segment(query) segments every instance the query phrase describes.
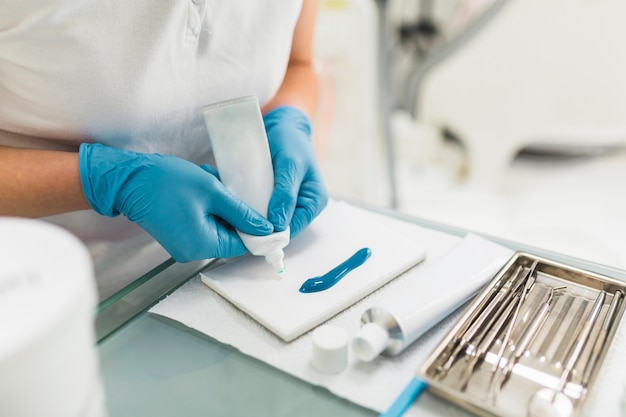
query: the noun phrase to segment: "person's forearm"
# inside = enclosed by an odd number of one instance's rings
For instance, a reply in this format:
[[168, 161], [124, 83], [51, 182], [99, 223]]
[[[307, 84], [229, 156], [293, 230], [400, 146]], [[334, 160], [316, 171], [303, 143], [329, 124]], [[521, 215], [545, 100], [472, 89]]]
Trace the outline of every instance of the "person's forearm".
[[14, 148], [0, 146], [0, 215], [8, 216], [39, 217], [90, 208], [82, 192], [78, 168], [78, 153], [68, 152]]
[[272, 109], [281, 105], [290, 105], [296, 107], [305, 112], [310, 119], [314, 120], [318, 104], [319, 91], [317, 74], [309, 63], [304, 62], [302, 63], [290, 63], [287, 73], [279, 90], [270, 102], [266, 103], [263, 109], [264, 113]]
[[319, 92], [318, 79], [314, 67], [314, 37], [318, 5], [318, 0], [304, 0], [301, 12], [294, 32], [289, 63], [281, 86], [272, 100], [264, 105], [262, 112], [266, 113], [276, 107], [283, 105], [288, 105], [296, 107], [305, 112], [310, 119], [314, 120], [317, 109]]

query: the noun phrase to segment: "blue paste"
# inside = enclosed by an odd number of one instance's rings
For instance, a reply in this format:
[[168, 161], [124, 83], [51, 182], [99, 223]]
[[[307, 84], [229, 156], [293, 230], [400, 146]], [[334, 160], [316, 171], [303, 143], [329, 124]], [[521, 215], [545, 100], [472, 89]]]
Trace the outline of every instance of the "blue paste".
[[299, 290], [302, 293], [310, 293], [322, 291], [332, 287], [344, 277], [348, 273], [363, 264], [371, 255], [371, 250], [368, 248], [362, 248], [345, 261], [324, 275], [311, 278], [306, 280], [302, 285]]

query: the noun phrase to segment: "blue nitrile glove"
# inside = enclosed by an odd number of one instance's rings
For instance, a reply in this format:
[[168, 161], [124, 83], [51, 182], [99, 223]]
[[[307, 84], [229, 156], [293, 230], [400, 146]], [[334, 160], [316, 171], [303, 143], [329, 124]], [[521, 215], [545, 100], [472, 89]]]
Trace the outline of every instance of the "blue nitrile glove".
[[[272, 224], [248, 205], [228, 191], [209, 165], [201, 167], [180, 158], [155, 154], [145, 154], [122, 150], [98, 144], [81, 144], [79, 151], [79, 164], [80, 178], [84, 194], [91, 207], [98, 213], [112, 217], [122, 213], [138, 224], [153, 237], [179, 262], [211, 258], [224, 258], [242, 255], [247, 251], [234, 228], [246, 233], [256, 235], [267, 235], [274, 231]], [[216, 218], [222, 219], [233, 227], [226, 226]]]
[[265, 128], [267, 133], [274, 170], [275, 180], [275, 187], [268, 208], [268, 217], [277, 231], [285, 230], [289, 225], [291, 236], [295, 235], [305, 228], [325, 207], [328, 201], [328, 194], [313, 149], [311, 137], [311, 126], [308, 117], [301, 111], [294, 107], [288, 106], [281, 106], [270, 111], [264, 117]]

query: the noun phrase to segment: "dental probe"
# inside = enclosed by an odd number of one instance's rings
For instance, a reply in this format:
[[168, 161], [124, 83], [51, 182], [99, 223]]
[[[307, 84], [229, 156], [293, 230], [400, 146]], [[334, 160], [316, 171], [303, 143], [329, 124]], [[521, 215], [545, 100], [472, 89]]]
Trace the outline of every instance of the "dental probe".
[[513, 303], [508, 303], [505, 307], [505, 311], [500, 315], [499, 319], [483, 339], [476, 349], [475, 353], [471, 358], [470, 363], [465, 367], [461, 376], [461, 383], [460, 390], [463, 391], [466, 389], [469, 382], [474, 373], [476, 367], [480, 361], [485, 355], [496, 338], [499, 332], [503, 329], [515, 306]]
[[[471, 361], [466, 367], [461, 377], [462, 384], [460, 389], [465, 391], [477, 365], [484, 357], [504, 327], [507, 326], [511, 313], [513, 313], [512, 322], [515, 321], [523, 301], [527, 296], [535, 281], [532, 275], [537, 264], [537, 260], [525, 275], [527, 277], [523, 288], [521, 292], [516, 290], [512, 298], [506, 303], [502, 304], [489, 324], [487, 325], [478, 339], [475, 351], [471, 353]], [[497, 318], [494, 326], [493, 321]], [[466, 360], [470, 357], [466, 355]], [[515, 307], [515, 312], [512, 311]]]
[[495, 309], [501, 305], [519, 286], [522, 281], [522, 278], [526, 278], [527, 274], [521, 274], [522, 267], [518, 266], [515, 277], [506, 281], [484, 308], [476, 317], [474, 322], [465, 329], [461, 329], [459, 332], [462, 336], [456, 336], [453, 342], [454, 350], [449, 356], [447, 361], [436, 370], [440, 373], [445, 373], [449, 371], [463, 349], [465, 349], [483, 326], [486, 320], [490, 318]]
[[[569, 321], [566, 331], [564, 335], [561, 339], [563, 341], [567, 341], [575, 339], [575, 333], [581, 322], [587, 309], [588, 301], [589, 300], [583, 299], [573, 315], [570, 317], [566, 317]], [[553, 359], [557, 361], [562, 363], [564, 361], [567, 354], [568, 344], [566, 343], [560, 343], [553, 356]]]
[[536, 260], [531, 267], [529, 272], [529, 276], [526, 282], [523, 292], [519, 299], [512, 319], [510, 322], [504, 337], [496, 360], [492, 368], [492, 373], [495, 373], [499, 365], [509, 341], [512, 333], [512, 331], [515, 326], [522, 304], [527, 297], [531, 287], [536, 280], [532, 277], [539, 262]]
[[601, 291], [597, 298], [593, 307], [583, 327], [574, 343], [568, 353], [564, 368], [559, 382], [558, 389], [550, 388], [543, 388], [537, 391], [531, 398], [528, 405], [528, 415], [531, 417], [554, 416], [561, 417], [567, 417], [571, 415], [573, 411], [573, 405], [571, 399], [563, 393], [573, 370], [588, 340], [593, 327], [603, 306], [606, 295], [606, 291]]
[[[523, 288], [520, 293], [521, 281], [505, 302], [502, 303], [494, 315], [490, 318], [489, 322], [485, 325], [477, 338], [476, 337], [475, 345], [479, 345], [486, 337], [488, 335], [494, 339], [502, 329], [509, 322], [505, 321], [500, 322], [499, 318], [506, 312], [505, 320], [509, 317], [515, 307], [519, 308], [519, 301], [525, 299], [526, 293], [534, 283], [534, 278], [528, 276], [528, 272], [525, 277], [527, 277]], [[470, 344], [467, 348], [467, 353], [472, 356], [474, 356], [474, 345]]]
[[[451, 347], [447, 347], [445, 352], [452, 352], [448, 354], [448, 359], [445, 364], [437, 366], [437, 371], [441, 373], [447, 372], [451, 367], [455, 359], [455, 354], [457, 346], [464, 343], [464, 340], [470, 339], [466, 336], [474, 324], [479, 321], [482, 315], [490, 313], [490, 310], [494, 309], [498, 297], [502, 292], [506, 291], [506, 287], [510, 287], [514, 278], [509, 278], [507, 281], [503, 276], [499, 281], [490, 291], [490, 292], [476, 309], [471, 314], [469, 318], [464, 322], [462, 326], [457, 332], [451, 344]], [[518, 266], [515, 273], [516, 278], [519, 274], [522, 267]]]
[[[575, 299], [574, 295], [566, 297], [562, 307], [559, 310], [550, 327], [547, 331], [547, 335], [556, 335], [564, 324], [566, 316], [567, 317]], [[552, 349], [554, 344], [560, 342], [560, 340], [552, 337], [546, 337], [538, 348], [536, 354], [540, 357], [550, 356], [550, 358], [554, 356], [554, 352], [549, 355], [549, 349], [550, 350], [555, 350], [557, 349]]]
[[587, 386], [592, 372], [596, 365], [607, 338], [609, 332], [617, 312], [617, 308], [623, 296], [622, 292], [618, 290], [615, 293], [604, 320], [600, 331], [598, 335], [592, 351], [583, 372], [581, 383], [584, 389]]
[[501, 383], [493, 385], [494, 391], [494, 399], [496, 394], [507, 382], [515, 366], [519, 360], [524, 354], [540, 329], [546, 318], [551, 308], [554, 297], [555, 288], [550, 288], [550, 291], [546, 300], [541, 307], [522, 335], [513, 356], [508, 360], [501, 379]]

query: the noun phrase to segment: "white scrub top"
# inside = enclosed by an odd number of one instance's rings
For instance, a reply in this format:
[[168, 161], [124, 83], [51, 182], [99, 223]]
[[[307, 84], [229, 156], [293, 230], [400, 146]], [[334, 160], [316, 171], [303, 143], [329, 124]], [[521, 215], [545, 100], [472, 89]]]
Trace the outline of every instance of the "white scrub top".
[[[200, 110], [202, 106], [227, 99], [252, 94], [258, 95], [261, 105], [271, 99], [281, 85], [289, 57], [293, 33], [303, 0], [0, 0], [0, 145], [49, 149], [76, 150], [82, 141], [100, 142], [111, 146], [143, 152], [156, 152], [178, 156], [199, 163], [210, 162], [208, 138]], [[95, 260], [101, 299], [168, 257], [164, 250], [123, 217], [109, 219], [88, 211], [55, 216], [48, 219], [69, 228], [88, 245]], [[120, 263], [120, 257], [130, 260], [126, 266]], [[134, 259], [129, 253], [136, 253], [142, 260]]]

